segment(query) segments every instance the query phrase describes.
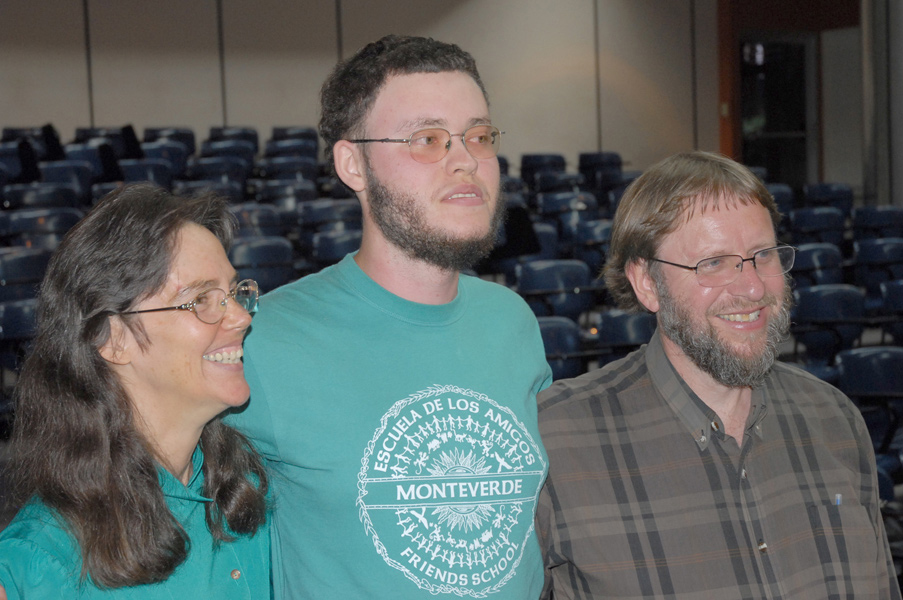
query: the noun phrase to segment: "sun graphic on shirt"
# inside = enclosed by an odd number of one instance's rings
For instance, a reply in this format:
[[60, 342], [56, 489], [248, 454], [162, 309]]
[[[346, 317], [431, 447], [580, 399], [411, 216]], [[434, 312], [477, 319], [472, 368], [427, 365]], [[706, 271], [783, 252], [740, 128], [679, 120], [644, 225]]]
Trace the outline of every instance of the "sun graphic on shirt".
[[[433, 460], [432, 466], [427, 469], [434, 476], [443, 476], [482, 475], [487, 473], [491, 470], [491, 466], [486, 466], [484, 458], [474, 456], [473, 452], [465, 453], [456, 449], [450, 453], [442, 452], [440, 457]], [[490, 505], [471, 505], [440, 506], [432, 511], [432, 515], [438, 516], [440, 523], [447, 523], [450, 530], [460, 529], [466, 532], [480, 527], [494, 510]]]

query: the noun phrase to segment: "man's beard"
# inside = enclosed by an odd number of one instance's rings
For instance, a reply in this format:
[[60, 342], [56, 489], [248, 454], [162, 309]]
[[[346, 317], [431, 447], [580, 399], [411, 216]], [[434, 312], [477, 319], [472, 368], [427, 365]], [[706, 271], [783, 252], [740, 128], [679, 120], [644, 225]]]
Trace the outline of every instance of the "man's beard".
[[367, 164], [367, 192], [370, 214], [386, 239], [411, 257], [428, 263], [445, 270], [460, 271], [471, 267], [490, 252], [496, 243], [499, 229], [505, 214], [505, 205], [497, 192], [495, 209], [491, 216], [487, 233], [481, 236], [459, 237], [427, 223], [424, 209], [414, 196], [390, 189], [381, 183]]
[[776, 358], [778, 344], [788, 335], [790, 324], [790, 309], [793, 298], [789, 283], [785, 281], [785, 294], [779, 306], [775, 297], [768, 294], [762, 301], [772, 308], [766, 332], [765, 346], [759, 354], [751, 356], [738, 355], [720, 339], [714, 326], [706, 321], [696, 323], [691, 314], [672, 297], [662, 277], [653, 275], [659, 300], [658, 321], [664, 335], [674, 342], [695, 365], [725, 387], [758, 387], [762, 385]]

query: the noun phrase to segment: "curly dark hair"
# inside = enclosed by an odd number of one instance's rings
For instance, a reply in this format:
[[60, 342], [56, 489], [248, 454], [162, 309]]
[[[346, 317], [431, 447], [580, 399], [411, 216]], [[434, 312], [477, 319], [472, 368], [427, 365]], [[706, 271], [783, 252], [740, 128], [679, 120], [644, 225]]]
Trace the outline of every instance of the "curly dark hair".
[[364, 137], [363, 123], [380, 90], [390, 76], [396, 75], [458, 71], [466, 73], [472, 77], [479, 87], [488, 103], [488, 97], [472, 56], [456, 45], [440, 42], [430, 38], [388, 35], [364, 47], [353, 56], [337, 65], [324, 83], [321, 90], [321, 116], [319, 124], [319, 132], [325, 143], [325, 158], [330, 168], [334, 169], [332, 149], [337, 141], [351, 137]]
[[[191, 541], [169, 510], [158, 480], [160, 457], [155, 455], [154, 444], [137, 430], [131, 399], [98, 350], [110, 337], [110, 317], [131, 309], [166, 282], [180, 229], [191, 222], [209, 229], [228, 250], [235, 225], [225, 200], [212, 196], [180, 198], [149, 184], [127, 186], [109, 194], [69, 232], [50, 262], [39, 296], [37, 337], [22, 370], [16, 391], [16, 419], [13, 432], [11, 474], [19, 503], [35, 496], [61, 516], [78, 545], [82, 558], [82, 575], [101, 587], [112, 588], [164, 581], [187, 556]], [[262, 461], [245, 437], [216, 418], [206, 425], [199, 441], [204, 453], [204, 495], [214, 500], [206, 506], [206, 522], [215, 540], [230, 541], [237, 535], [253, 535], [267, 518], [267, 480]], [[137, 317], [123, 315], [123, 323], [147, 343]]]
[[758, 203], [767, 209], [776, 230], [781, 217], [773, 198], [763, 183], [744, 166], [724, 156], [708, 152], [699, 151], [673, 155], [648, 169], [628, 187], [620, 201], [613, 221], [609, 254], [603, 272], [607, 290], [623, 309], [637, 311], [646, 310], [637, 298], [625, 272], [627, 264], [654, 257], [665, 237], [674, 231], [697, 210], [701, 212], [718, 205], [747, 204]]

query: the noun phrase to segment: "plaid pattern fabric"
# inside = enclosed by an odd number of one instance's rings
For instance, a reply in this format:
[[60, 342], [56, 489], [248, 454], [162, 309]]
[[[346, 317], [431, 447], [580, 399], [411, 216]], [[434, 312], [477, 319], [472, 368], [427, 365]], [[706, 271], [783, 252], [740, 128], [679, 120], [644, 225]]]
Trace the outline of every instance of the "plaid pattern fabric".
[[672, 368], [657, 332], [649, 345], [622, 360], [575, 379], [556, 382], [539, 396], [540, 431], [550, 459], [549, 476], [538, 507], [537, 524], [546, 564], [546, 598], [561, 598], [779, 599], [901, 598], [879, 508], [874, 456], [865, 425], [855, 406], [838, 390], [791, 366], [776, 364], [763, 387], [753, 391], [752, 407], [742, 446], [724, 434], [717, 415], [696, 396]]

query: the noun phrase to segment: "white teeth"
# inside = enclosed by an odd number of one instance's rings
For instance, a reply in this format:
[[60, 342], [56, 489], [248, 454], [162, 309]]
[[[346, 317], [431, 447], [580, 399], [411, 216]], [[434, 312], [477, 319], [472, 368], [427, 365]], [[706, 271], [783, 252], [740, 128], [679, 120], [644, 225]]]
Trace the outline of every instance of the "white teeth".
[[466, 194], [455, 194], [451, 196], [450, 195], [450, 199], [463, 198], [475, 198], [477, 194], [473, 193], [468, 193]]
[[718, 315], [722, 319], [734, 322], [752, 322], [758, 320], [761, 312], [762, 311], [758, 310], [751, 313], [743, 314], [736, 314]]
[[216, 362], [226, 364], [235, 364], [240, 362], [243, 355], [243, 349], [238, 349], [230, 352], [217, 352], [213, 354], [204, 355], [203, 359], [213, 362]]

